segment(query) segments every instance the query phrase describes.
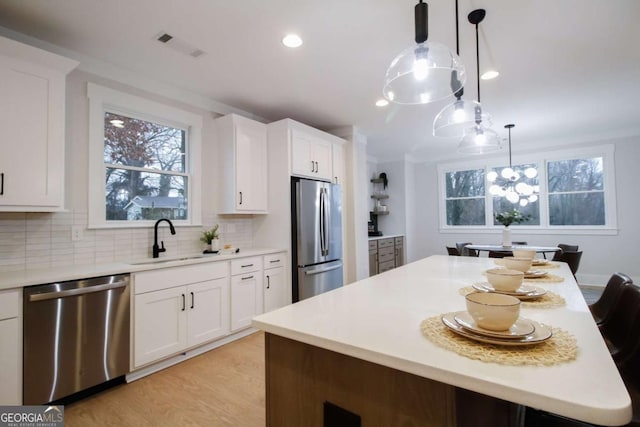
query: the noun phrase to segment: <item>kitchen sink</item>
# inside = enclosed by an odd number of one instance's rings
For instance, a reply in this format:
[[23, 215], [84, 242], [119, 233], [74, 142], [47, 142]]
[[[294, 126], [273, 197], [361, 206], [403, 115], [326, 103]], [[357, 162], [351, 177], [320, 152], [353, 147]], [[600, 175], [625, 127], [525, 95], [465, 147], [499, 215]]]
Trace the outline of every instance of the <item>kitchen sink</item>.
[[193, 255], [195, 256], [180, 257], [176, 258], [160, 259], [153, 259], [134, 262], [129, 263], [129, 265], [144, 265], [159, 264], [171, 262], [177, 262], [203, 258], [206, 256], [202, 255]]

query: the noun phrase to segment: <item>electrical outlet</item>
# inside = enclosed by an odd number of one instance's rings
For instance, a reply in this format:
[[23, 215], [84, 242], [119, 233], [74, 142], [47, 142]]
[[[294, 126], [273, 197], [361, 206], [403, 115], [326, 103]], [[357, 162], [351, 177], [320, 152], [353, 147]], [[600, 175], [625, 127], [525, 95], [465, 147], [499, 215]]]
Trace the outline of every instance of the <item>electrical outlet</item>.
[[85, 229], [81, 226], [72, 226], [71, 233], [71, 240], [74, 241], [81, 241], [83, 237], [83, 229]]

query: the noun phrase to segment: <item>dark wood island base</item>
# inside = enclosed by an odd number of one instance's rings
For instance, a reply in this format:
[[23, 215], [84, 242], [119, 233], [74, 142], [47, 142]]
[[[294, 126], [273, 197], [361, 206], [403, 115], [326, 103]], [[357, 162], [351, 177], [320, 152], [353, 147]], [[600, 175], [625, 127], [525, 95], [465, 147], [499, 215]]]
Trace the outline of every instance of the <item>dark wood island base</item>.
[[522, 412], [519, 405], [462, 389], [446, 384], [272, 334], [265, 333], [266, 380], [266, 418], [268, 427], [296, 426], [315, 427], [333, 426], [354, 427], [358, 426], [375, 427], [401, 426], [405, 427], [492, 426], [519, 426]]

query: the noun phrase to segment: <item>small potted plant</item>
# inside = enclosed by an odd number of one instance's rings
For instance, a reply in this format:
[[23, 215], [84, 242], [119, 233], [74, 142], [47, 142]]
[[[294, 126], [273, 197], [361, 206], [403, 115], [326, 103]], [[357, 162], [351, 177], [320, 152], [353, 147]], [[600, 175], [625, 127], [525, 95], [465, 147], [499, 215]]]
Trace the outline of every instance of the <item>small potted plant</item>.
[[519, 224], [524, 222], [530, 219], [532, 215], [525, 215], [521, 214], [518, 210], [514, 209], [513, 210], [499, 213], [495, 215], [496, 221], [505, 226], [502, 233], [502, 245], [508, 247], [512, 246], [511, 243], [511, 231], [508, 227], [512, 224]]
[[219, 224], [215, 224], [212, 229], [203, 231], [202, 236], [200, 240], [208, 245], [207, 250], [211, 252], [217, 252], [219, 249], [219, 232], [218, 234]]

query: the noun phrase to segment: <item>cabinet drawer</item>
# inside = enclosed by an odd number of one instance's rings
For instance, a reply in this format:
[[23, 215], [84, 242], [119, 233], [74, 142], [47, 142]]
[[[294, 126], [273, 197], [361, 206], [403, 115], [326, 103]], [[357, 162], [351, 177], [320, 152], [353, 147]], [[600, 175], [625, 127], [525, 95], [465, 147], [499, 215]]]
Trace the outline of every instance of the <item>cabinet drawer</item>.
[[168, 268], [164, 268], [156, 270], [137, 273], [133, 275], [134, 290], [135, 294], [140, 294], [148, 292], [210, 280], [226, 277], [229, 275], [229, 262], [211, 262], [202, 264], [188, 266]]
[[369, 241], [369, 250], [372, 251], [372, 250], [374, 251], [378, 248], [377, 241], [373, 240], [374, 241]]
[[379, 264], [379, 273], [383, 273], [384, 272], [395, 268], [395, 263], [393, 259], [390, 261], [384, 262]]
[[392, 238], [388, 238], [384, 239], [379, 239], [378, 242], [378, 248], [393, 247], [394, 245], [394, 239]]
[[380, 257], [385, 256], [392, 256], [395, 254], [395, 250], [393, 246], [389, 247], [386, 247], [378, 250], [378, 253]]
[[263, 264], [265, 269], [274, 268], [284, 266], [286, 253], [281, 253], [266, 255], [263, 258]]
[[403, 246], [404, 238], [402, 237], [396, 237], [395, 240], [395, 246]]
[[379, 253], [378, 256], [379, 263], [384, 263], [389, 261], [393, 261], [395, 257], [395, 250], [392, 248], [390, 248], [390, 252], [384, 253], [386, 254]]
[[10, 290], [0, 291], [0, 320], [18, 317], [19, 316], [20, 298], [20, 290], [15, 289]]
[[234, 275], [242, 274], [250, 272], [254, 272], [258, 271], [262, 269], [262, 257], [249, 257], [231, 261], [231, 274]]

